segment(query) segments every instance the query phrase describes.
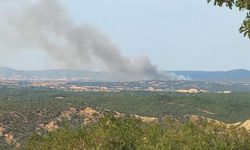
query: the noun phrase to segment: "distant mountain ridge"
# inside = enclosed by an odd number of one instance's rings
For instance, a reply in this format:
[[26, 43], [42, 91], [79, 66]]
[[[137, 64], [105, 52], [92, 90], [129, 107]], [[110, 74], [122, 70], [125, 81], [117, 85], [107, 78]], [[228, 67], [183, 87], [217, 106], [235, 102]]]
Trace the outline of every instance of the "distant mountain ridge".
[[[40, 78], [84, 78], [88, 79], [92, 81], [119, 81], [119, 78], [120, 79], [127, 78], [121, 75], [122, 74], [116, 76], [113, 74], [108, 72], [98, 71], [92, 71], [74, 70], [60, 69], [50, 70], [32, 71], [16, 70], [11, 68], [5, 67], [0, 67], [0, 75], [10, 76], [17, 75], [23, 76], [27, 78], [37, 77]], [[197, 81], [215, 81], [236, 82], [250, 82], [250, 72], [249, 70], [241, 69], [235, 69], [237, 70], [223, 71], [166, 71], [166, 73], [171, 73], [176, 75], [186, 77], [184, 78], [189, 79]]]
[[[17, 70], [11, 68], [5, 67], [0, 67], [0, 74], [11, 75], [15, 74], [20, 75], [27, 76], [27, 77], [31, 76], [48, 77], [61, 77], [65, 76], [70, 77], [77, 77], [82, 76], [83, 71], [77, 70], [65, 70], [67, 69], [49, 70], [33, 71]], [[86, 70], [85, 73], [87, 73]]]
[[89, 81], [108, 81], [106, 82], [115, 81], [129, 81], [130, 79], [123, 74], [119, 74], [119, 73], [114, 75], [114, 73], [102, 71], [92, 71], [80, 70], [60, 69], [45, 70], [35, 71], [16, 70], [11, 68], [5, 67], [0, 67], [0, 76], [2, 75], [11, 77], [11, 76], [15, 75], [19, 75], [23, 77], [28, 79], [35, 78], [48, 78], [52, 79], [65, 78], [69, 79], [70, 78], [79, 79]]
[[107, 75], [106, 76], [104, 72], [92, 71], [73, 70], [67, 69], [58, 69], [46, 70], [34, 71], [16, 70], [11, 68], [5, 67], [0, 67], [0, 75], [4, 75], [10, 77], [17, 75], [22, 76], [22, 77], [27, 79], [38, 78], [47, 78], [52, 79], [67, 78], [84, 79], [90, 81], [101, 81], [105, 80]]

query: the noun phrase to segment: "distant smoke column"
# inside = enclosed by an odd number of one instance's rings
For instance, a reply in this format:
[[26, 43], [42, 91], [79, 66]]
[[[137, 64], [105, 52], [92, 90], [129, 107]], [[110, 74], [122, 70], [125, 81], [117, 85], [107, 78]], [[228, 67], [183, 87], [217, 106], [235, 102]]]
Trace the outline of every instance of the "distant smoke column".
[[[24, 0], [20, 1], [10, 0], [11, 2], [15, 2], [16, 9], [14, 11], [2, 13], [0, 19], [7, 21], [0, 25], [0, 31], [1, 35], [6, 35], [0, 38], [3, 41], [0, 46], [0, 50], [2, 53], [6, 49], [13, 50], [13, 51], [25, 49], [40, 50], [45, 51], [64, 67], [71, 67], [89, 65], [96, 63], [102, 64], [109, 70], [113, 72], [117, 72], [143, 79], [171, 79], [174, 77], [164, 75], [158, 72], [157, 67], [153, 65], [148, 58], [140, 58], [132, 59], [123, 56], [121, 52], [112, 43], [109, 38], [93, 27], [88, 25], [76, 25], [70, 17], [60, 0], [44, 0], [34, 1]], [[1, 3], [8, 5], [8, 2], [2, 0]]]

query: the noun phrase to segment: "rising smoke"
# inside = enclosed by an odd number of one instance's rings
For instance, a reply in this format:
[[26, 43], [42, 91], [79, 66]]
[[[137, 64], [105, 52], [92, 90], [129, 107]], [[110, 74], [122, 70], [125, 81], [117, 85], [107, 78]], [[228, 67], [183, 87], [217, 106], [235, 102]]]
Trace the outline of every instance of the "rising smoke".
[[174, 79], [179, 79], [174, 75], [164, 75], [157, 70], [157, 66], [153, 65], [147, 57], [142, 57], [133, 59], [123, 56], [120, 50], [101, 32], [92, 26], [83, 24], [84, 25], [77, 25], [70, 16], [60, 0], [38, 0], [34, 1], [28, 0], [0, 0], [2, 6], [7, 3], [12, 6], [6, 9], [2, 9], [0, 17], [1, 21], [0, 26], [0, 52], [2, 53], [7, 50], [12, 52], [30, 49], [31, 50], [44, 51], [58, 63], [63, 67], [70, 68], [80, 68], [87, 65], [100, 64], [106, 68], [109, 71], [116, 73], [121, 73], [136, 79], [161, 79], [165, 80]]

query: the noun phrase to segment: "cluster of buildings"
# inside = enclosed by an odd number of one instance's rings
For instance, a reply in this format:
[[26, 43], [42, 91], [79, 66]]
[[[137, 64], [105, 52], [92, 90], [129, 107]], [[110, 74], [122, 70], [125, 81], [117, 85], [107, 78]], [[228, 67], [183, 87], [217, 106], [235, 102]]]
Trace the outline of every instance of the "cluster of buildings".
[[208, 91], [200, 89], [192, 88], [190, 89], [179, 89], [175, 91], [178, 93], [186, 93], [190, 94], [203, 93], [207, 93]]

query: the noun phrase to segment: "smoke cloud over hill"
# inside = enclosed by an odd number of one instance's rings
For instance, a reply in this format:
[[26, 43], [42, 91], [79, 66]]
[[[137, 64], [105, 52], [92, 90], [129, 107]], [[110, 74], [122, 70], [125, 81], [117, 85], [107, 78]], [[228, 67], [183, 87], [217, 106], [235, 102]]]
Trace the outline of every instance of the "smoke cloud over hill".
[[17, 51], [28, 50], [44, 51], [58, 63], [61, 67], [72, 68], [76, 68], [76, 67], [84, 69], [84, 66], [96, 64], [102, 65], [108, 70], [115, 73], [120, 73], [131, 77], [131, 79], [161, 79], [165, 80], [174, 79], [178, 79], [178, 77], [174, 75], [164, 75], [158, 71], [157, 66], [153, 65], [147, 56], [133, 59], [124, 56], [121, 52], [110, 40], [110, 39], [97, 29], [90, 25], [77, 25], [69, 15], [66, 8], [65, 8], [60, 0], [41, 0], [37, 1], [23, 0], [18, 1], [16, 0], [0, 0], [2, 7], [9, 6], [9, 9], [2, 9], [0, 15], [1, 22], [0, 25], [0, 53], [12, 53]]

